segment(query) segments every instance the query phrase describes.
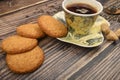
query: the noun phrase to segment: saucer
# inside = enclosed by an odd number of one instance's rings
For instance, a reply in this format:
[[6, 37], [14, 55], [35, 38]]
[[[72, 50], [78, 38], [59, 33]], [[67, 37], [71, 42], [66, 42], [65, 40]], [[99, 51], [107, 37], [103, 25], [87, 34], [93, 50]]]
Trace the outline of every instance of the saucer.
[[[88, 48], [92, 47], [96, 47], [102, 44], [104, 40], [104, 37], [101, 31], [101, 24], [105, 23], [109, 25], [110, 27], [110, 24], [106, 19], [101, 16], [98, 16], [97, 20], [96, 18], [96, 21], [92, 27], [89, 34], [78, 38], [78, 37], [74, 35], [70, 32], [68, 30], [68, 33], [66, 37], [58, 38], [57, 39], [61, 41], [69, 43], [83, 47], [88, 47]], [[57, 13], [53, 16], [53, 17], [60, 21], [66, 25], [65, 19], [64, 15], [65, 17], [64, 11], [62, 11]]]

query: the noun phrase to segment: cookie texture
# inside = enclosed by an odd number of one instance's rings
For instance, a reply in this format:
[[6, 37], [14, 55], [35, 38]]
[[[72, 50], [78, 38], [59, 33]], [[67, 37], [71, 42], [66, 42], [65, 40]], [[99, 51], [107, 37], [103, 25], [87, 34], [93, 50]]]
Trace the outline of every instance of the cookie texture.
[[42, 49], [38, 46], [36, 47], [30, 51], [20, 54], [10, 55], [12, 54], [7, 54], [6, 56], [6, 60], [7, 64], [10, 69], [11, 70], [16, 73], [23, 73], [32, 72], [39, 68], [42, 64], [44, 60], [44, 53]]
[[30, 24], [25, 24], [18, 27], [17, 28], [16, 30], [18, 35], [20, 35], [24, 37], [33, 38], [41, 38], [45, 36], [45, 34], [41, 29], [37, 23], [31, 24], [33, 23], [28, 23]]
[[43, 31], [49, 36], [57, 38], [58, 37], [63, 37], [67, 35], [67, 27], [65, 27], [65, 25], [61, 22], [57, 20], [51, 16], [47, 15], [43, 15], [38, 18], [38, 23], [40, 27], [42, 30]]
[[32, 49], [37, 46], [38, 41], [35, 39], [27, 38], [16, 35], [12, 35], [14, 36], [11, 36], [7, 38], [2, 41], [2, 47], [3, 51], [7, 52], [9, 54], [16, 54], [28, 51]]

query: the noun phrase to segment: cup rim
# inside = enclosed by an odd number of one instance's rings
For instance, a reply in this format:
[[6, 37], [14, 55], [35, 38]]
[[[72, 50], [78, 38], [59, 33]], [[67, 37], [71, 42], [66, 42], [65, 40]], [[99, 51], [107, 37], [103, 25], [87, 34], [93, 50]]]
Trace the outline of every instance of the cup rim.
[[99, 14], [103, 11], [103, 7], [101, 3], [95, 0], [94, 1], [100, 6], [100, 10], [93, 14], [79, 14], [68, 10], [65, 5], [64, 5], [66, 0], [64, 0], [62, 3], [62, 7], [64, 11], [73, 15], [80, 16], [94, 16]]

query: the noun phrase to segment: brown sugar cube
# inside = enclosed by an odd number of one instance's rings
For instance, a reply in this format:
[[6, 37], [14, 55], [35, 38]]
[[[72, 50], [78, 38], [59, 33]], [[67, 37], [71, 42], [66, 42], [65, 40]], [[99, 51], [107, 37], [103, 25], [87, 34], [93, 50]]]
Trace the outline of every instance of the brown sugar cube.
[[119, 28], [116, 32], [115, 30], [115, 34], [120, 38], [120, 30]]
[[110, 31], [110, 26], [109, 28], [108, 24], [105, 24], [105, 23], [101, 25], [101, 29], [104, 34], [108, 34]]
[[117, 35], [112, 31], [110, 31], [109, 34], [106, 35], [107, 40], [110, 40], [115, 41], [119, 39]]

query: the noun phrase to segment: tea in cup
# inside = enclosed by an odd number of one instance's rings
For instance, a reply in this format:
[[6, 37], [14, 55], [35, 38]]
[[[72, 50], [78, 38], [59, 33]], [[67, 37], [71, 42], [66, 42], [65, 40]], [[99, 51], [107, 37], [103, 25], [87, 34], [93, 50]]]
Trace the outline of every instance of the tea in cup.
[[95, 22], [99, 14], [102, 12], [103, 8], [102, 4], [99, 2], [95, 0], [64, 0], [62, 4], [62, 8], [64, 9], [65, 15], [65, 19], [67, 24], [68, 30], [71, 34], [72, 32], [72, 35], [76, 36], [80, 37], [79, 38], [83, 36], [88, 35], [91, 28]]

